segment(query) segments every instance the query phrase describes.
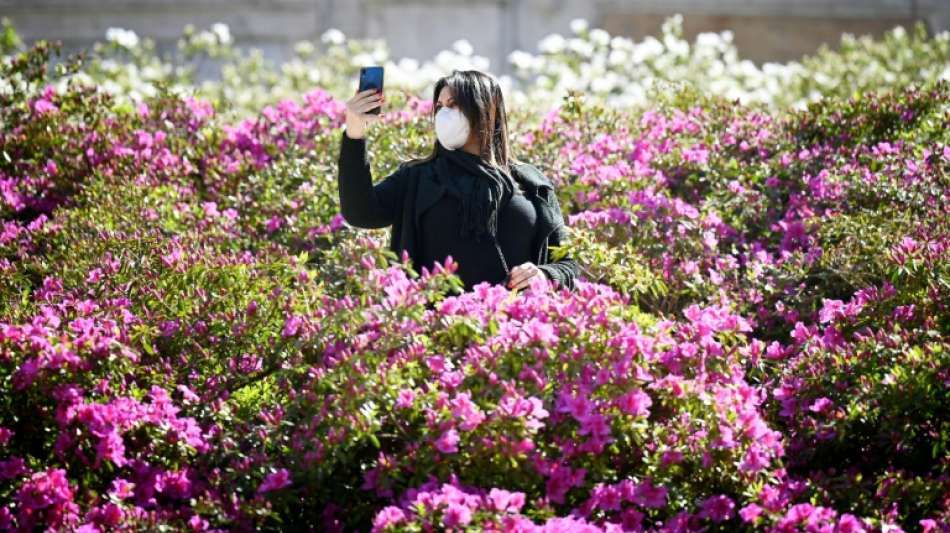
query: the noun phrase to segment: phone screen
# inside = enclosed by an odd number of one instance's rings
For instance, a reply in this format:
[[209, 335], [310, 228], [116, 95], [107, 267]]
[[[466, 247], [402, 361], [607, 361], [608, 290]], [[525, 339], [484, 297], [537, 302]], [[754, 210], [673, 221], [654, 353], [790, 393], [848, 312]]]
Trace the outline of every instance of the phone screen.
[[[362, 67], [360, 70], [360, 77], [358, 93], [370, 88], [376, 88], [382, 91], [383, 87], [383, 67], [379, 66], [372, 66], [368, 67]], [[382, 106], [377, 106], [366, 113], [379, 114]]]

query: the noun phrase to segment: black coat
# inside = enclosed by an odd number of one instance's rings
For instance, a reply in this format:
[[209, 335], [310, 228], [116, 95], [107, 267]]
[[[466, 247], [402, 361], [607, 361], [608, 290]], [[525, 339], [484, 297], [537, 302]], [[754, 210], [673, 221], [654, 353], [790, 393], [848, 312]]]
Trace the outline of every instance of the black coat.
[[[380, 228], [392, 225], [390, 248], [400, 258], [403, 250], [407, 251], [414, 267], [418, 272], [417, 235], [421, 213], [439, 199], [445, 190], [434, 174], [436, 167], [433, 160], [414, 165], [400, 164], [396, 171], [374, 186], [367, 156], [365, 138], [353, 139], [348, 136], [344, 127], [341, 131], [341, 146], [338, 161], [338, 184], [342, 217], [352, 226], [363, 228]], [[538, 215], [537, 233], [532, 246], [534, 262], [558, 287], [565, 287], [573, 291], [580, 268], [575, 260], [567, 256], [556, 262], [550, 262], [549, 246], [557, 246], [566, 241], [567, 231], [554, 186], [550, 180], [532, 164], [513, 165], [513, 176], [522, 184]]]

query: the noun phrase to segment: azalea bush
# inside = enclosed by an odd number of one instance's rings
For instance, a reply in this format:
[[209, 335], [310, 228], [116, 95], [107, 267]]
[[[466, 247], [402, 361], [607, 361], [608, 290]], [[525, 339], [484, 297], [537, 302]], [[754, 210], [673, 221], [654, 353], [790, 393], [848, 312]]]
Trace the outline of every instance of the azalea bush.
[[[950, 527], [950, 397], [950, 85], [937, 79], [859, 95], [833, 93], [798, 110], [744, 104], [688, 84], [675, 90], [650, 89], [649, 103], [618, 107], [584, 92], [572, 90], [550, 111], [513, 107], [513, 148], [555, 182], [571, 238], [554, 254], [569, 253], [583, 266], [576, 290], [554, 290], [543, 277], [519, 292], [484, 283], [464, 292], [452, 258], [420, 271], [387, 249], [388, 230], [353, 229], [338, 215], [337, 159], [345, 106], [320, 80], [299, 80], [298, 95], [266, 104], [244, 118], [222, 100], [178, 92], [174, 85], [193, 83], [188, 73], [160, 75], [151, 89], [128, 101], [117, 88], [85, 83], [151, 61], [138, 54], [108, 67], [103, 58], [52, 63], [57, 46], [42, 42], [24, 50], [8, 32], [0, 76], [0, 388], [0, 530], [245, 530], [414, 531], [451, 529], [537, 531], [941, 531]], [[432, 144], [431, 101], [401, 91], [369, 135], [370, 160], [376, 177]], [[212, 37], [192, 34], [193, 43], [223, 53], [230, 36], [219, 26]], [[113, 33], [112, 42], [133, 51], [138, 44], [129, 33]], [[267, 94], [272, 83], [261, 78], [248, 93]]]

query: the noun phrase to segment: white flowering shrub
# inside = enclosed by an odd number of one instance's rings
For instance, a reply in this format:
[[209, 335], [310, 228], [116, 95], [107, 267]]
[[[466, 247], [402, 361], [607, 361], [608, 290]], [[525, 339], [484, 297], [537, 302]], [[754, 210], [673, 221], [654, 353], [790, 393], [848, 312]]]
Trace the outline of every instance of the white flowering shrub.
[[786, 64], [767, 62], [760, 67], [751, 61], [740, 59], [731, 31], [700, 33], [692, 44], [682, 38], [682, 16], [676, 15], [666, 20], [658, 37], [647, 36], [642, 42], [608, 34], [604, 29], [589, 29], [586, 21], [577, 18], [571, 25], [574, 36], [549, 35], [539, 42], [537, 55], [517, 50], [509, 55], [518, 77], [534, 101], [550, 99], [556, 103], [570, 89], [579, 90], [619, 106], [646, 103], [650, 89], [663, 84], [692, 84], [707, 94], [783, 108], [799, 108], [826, 95], [850, 96], [852, 92], [885, 87], [902, 87], [921, 82], [950, 78], [950, 33], [944, 32], [931, 38], [922, 24], [916, 26], [912, 35], [898, 25], [880, 40], [844, 34], [838, 51], [823, 46], [815, 56]]
[[[538, 42], [536, 53], [516, 49], [507, 56], [514, 73], [498, 77], [510, 106], [516, 108], [529, 104], [536, 109], [554, 108], [570, 90], [576, 90], [614, 106], [625, 107], [649, 103], [651, 91], [689, 83], [705, 94], [778, 108], [800, 108], [827, 95], [848, 96], [871, 89], [906, 86], [950, 77], [950, 32], [929, 36], [921, 23], [910, 32], [897, 26], [880, 40], [844, 34], [837, 51], [823, 46], [815, 55], [787, 63], [766, 62], [760, 66], [739, 56], [731, 31], [700, 33], [692, 43], [683, 38], [682, 16], [676, 14], [663, 22], [660, 35], [637, 40], [612, 35], [600, 28], [591, 28], [585, 19], [574, 19], [570, 25], [572, 35], [549, 34]], [[293, 57], [279, 66], [270, 63], [258, 49], [243, 50], [236, 48], [227, 25], [218, 22], [200, 32], [188, 24], [178, 42], [178, 54], [170, 59], [157, 56], [154, 42], [127, 29], [109, 28], [104, 42], [96, 43], [90, 64], [82, 71], [58, 81], [65, 86], [69, 79], [97, 84], [128, 104], [155, 94], [159, 82], [217, 103], [228, 101], [234, 115], [247, 116], [267, 105], [298, 96], [317, 86], [341, 97], [353, 91], [359, 67], [373, 63], [386, 67], [386, 89], [427, 99], [434, 81], [456, 69], [492, 70], [489, 59], [476, 54], [470, 42], [462, 39], [424, 62], [414, 58], [393, 59], [385, 41], [373, 39], [350, 40], [338, 28], [323, 32], [319, 42], [301, 41], [295, 44]], [[221, 72], [217, 79], [196, 82], [197, 68], [209, 59], [218, 63]], [[16, 36], [8, 22], [4, 25], [6, 48], [14, 49]]]

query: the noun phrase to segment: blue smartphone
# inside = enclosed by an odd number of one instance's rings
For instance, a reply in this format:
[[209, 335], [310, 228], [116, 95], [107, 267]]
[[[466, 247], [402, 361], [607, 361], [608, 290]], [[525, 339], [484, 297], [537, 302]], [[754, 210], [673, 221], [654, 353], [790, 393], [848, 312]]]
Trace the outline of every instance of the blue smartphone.
[[[384, 70], [382, 66], [369, 66], [360, 68], [360, 75], [358, 93], [371, 88], [375, 88], [382, 92], [383, 88], [383, 82]], [[379, 114], [382, 106], [380, 105], [366, 112], [370, 114]]]

